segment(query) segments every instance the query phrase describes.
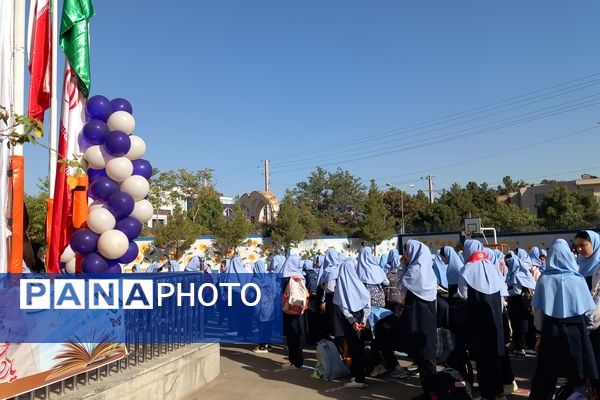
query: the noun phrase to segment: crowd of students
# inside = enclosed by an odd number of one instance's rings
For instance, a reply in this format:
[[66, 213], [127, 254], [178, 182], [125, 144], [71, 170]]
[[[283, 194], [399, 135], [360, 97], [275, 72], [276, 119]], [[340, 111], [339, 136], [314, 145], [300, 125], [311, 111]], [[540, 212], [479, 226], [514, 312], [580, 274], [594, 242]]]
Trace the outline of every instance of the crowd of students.
[[[472, 385], [476, 378], [482, 399], [502, 399], [517, 389], [509, 355], [537, 354], [537, 364], [532, 379], [530, 399], [550, 399], [560, 377], [567, 380], [562, 393], [583, 393], [600, 389], [600, 310], [600, 236], [594, 231], [582, 231], [569, 243], [562, 239], [556, 240], [548, 251], [534, 247], [529, 252], [519, 248], [504, 254], [500, 250], [488, 248], [476, 240], [467, 240], [460, 252], [447, 246], [432, 252], [428, 246], [416, 240], [406, 242], [401, 256], [396, 249], [376, 257], [370, 247], [364, 247], [357, 257], [350, 257], [331, 248], [312, 260], [301, 260], [298, 255], [271, 257], [267, 269], [262, 261], [244, 266], [238, 256], [221, 264], [221, 272], [281, 273], [286, 287], [290, 279], [301, 281], [310, 295], [306, 311], [300, 315], [283, 314], [283, 318], [289, 363], [283, 367], [291, 370], [303, 367], [303, 346], [323, 339], [332, 340], [341, 353], [351, 358], [351, 380], [345, 385], [354, 388], [365, 388], [365, 376], [391, 375], [402, 379], [408, 376], [407, 370], [399, 365], [396, 353], [406, 353], [416, 366], [423, 391], [419, 398], [427, 399], [434, 391], [433, 378], [440, 363], [455, 370]], [[440, 361], [440, 327], [452, 333], [452, 351]], [[186, 267], [186, 271], [207, 272], [203, 260], [197, 257]], [[268, 352], [271, 347], [264, 343], [255, 348], [255, 352]], [[266, 330], [270, 319], [266, 314], [258, 327]]]

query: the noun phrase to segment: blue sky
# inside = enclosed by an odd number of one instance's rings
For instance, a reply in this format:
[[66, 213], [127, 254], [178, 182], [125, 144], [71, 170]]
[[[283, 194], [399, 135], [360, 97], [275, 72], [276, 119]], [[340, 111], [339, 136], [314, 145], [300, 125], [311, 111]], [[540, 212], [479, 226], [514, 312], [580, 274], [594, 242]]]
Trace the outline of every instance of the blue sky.
[[[600, 74], [600, 51], [599, 1], [584, 0], [575, 2], [551, 1], [376, 1], [249, 1], [139, 1], [95, 0], [96, 15], [91, 22], [92, 94], [128, 98], [133, 105], [137, 134], [144, 138], [148, 146], [147, 159], [160, 170], [214, 168], [216, 188], [228, 197], [263, 188], [262, 160], [270, 158], [272, 191], [279, 196], [309, 174], [318, 164], [332, 170], [339, 166], [368, 181], [426, 188], [426, 181], [419, 178], [431, 172], [436, 190], [472, 180], [499, 184], [504, 175], [538, 181], [545, 177], [571, 179], [585, 171], [600, 174], [599, 128], [573, 135], [567, 134], [598, 125], [600, 118]], [[561, 84], [565, 85], [497, 106], [493, 111], [473, 115], [420, 129], [400, 129]], [[33, 192], [37, 178], [47, 174], [47, 156], [44, 150], [27, 148], [26, 190]], [[448, 167], [474, 158], [480, 161]], [[506, 128], [485, 131], [506, 123]]]

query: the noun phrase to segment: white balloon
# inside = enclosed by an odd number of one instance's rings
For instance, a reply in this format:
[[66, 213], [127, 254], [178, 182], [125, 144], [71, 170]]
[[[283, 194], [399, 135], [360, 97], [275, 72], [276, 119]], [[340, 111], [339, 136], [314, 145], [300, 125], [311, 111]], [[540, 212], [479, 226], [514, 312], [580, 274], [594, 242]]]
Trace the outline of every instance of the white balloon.
[[136, 201], [133, 212], [129, 215], [137, 219], [144, 224], [151, 219], [154, 212], [152, 204], [148, 200], [144, 199], [145, 200]]
[[88, 206], [88, 210], [90, 214], [93, 210], [106, 208], [107, 207], [105, 202], [101, 200], [95, 200]]
[[109, 178], [117, 182], [123, 182], [132, 175], [133, 171], [133, 166], [131, 160], [125, 157], [118, 157], [110, 160], [106, 162], [106, 172]]
[[72, 249], [70, 245], [68, 245], [65, 249], [61, 255], [60, 260], [60, 262], [66, 263], [70, 261], [75, 259], [75, 253]]
[[111, 114], [107, 122], [108, 126], [111, 131], [117, 130], [125, 133], [131, 135], [135, 128], [135, 121], [132, 115], [125, 111], [116, 111]]
[[149, 184], [147, 180], [143, 177], [138, 175], [133, 175], [121, 183], [120, 190], [129, 194], [133, 197], [134, 201], [138, 201], [144, 199], [148, 195], [149, 189]]
[[109, 230], [114, 229], [116, 222], [114, 215], [107, 209], [103, 208], [97, 208], [89, 213], [87, 221], [88, 228], [97, 234], [101, 234]]
[[99, 253], [103, 256], [108, 259], [116, 259], [124, 255], [128, 248], [129, 241], [126, 235], [122, 231], [112, 229], [105, 232], [100, 235], [97, 245]]
[[131, 160], [135, 160], [139, 159], [145, 155], [146, 149], [146, 145], [143, 139], [138, 136], [133, 135], [130, 137], [131, 141], [131, 146], [129, 152], [124, 156]]
[[66, 261], [65, 268], [66, 272], [70, 274], [74, 274], [76, 271], [76, 260], [74, 257], [73, 259], [67, 262]]
[[96, 169], [100, 169], [105, 168], [106, 162], [100, 145], [93, 145], [88, 148], [85, 152], [83, 157], [88, 163], [89, 167]]

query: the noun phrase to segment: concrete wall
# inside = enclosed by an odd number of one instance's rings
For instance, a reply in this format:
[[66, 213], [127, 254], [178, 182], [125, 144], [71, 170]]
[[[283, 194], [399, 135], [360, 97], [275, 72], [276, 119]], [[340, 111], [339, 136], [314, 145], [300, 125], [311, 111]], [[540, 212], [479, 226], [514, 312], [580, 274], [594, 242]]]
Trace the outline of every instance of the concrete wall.
[[185, 398], [215, 378], [220, 374], [220, 353], [218, 344], [198, 344], [196, 345], [188, 345], [170, 353], [111, 375], [98, 382], [94, 382], [71, 393], [61, 396], [60, 400], [129, 400], [152, 399], [176, 400]]

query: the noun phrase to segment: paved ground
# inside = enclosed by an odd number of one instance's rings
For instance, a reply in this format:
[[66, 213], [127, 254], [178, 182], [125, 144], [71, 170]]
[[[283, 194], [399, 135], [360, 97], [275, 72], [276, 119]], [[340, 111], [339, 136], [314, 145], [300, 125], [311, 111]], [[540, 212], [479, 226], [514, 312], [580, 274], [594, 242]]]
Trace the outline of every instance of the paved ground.
[[[282, 370], [281, 366], [286, 360], [286, 353], [283, 346], [276, 346], [270, 354], [255, 354], [250, 350], [255, 346], [245, 345], [221, 345], [221, 373], [218, 378], [188, 398], [190, 399], [227, 400], [233, 399], [246, 400], [258, 399], [262, 400], [301, 399], [356, 399], [367, 400], [408, 399], [421, 393], [417, 377], [412, 377], [405, 381], [401, 381], [390, 378], [367, 378], [368, 389], [347, 389], [342, 386], [348, 379], [333, 381], [324, 381], [311, 378], [312, 368], [316, 363], [314, 347], [309, 347], [305, 352], [306, 369], [292, 371]], [[525, 399], [528, 395], [530, 380], [535, 364], [535, 357], [515, 357], [513, 361], [513, 370], [518, 377], [517, 382], [522, 389], [518, 394], [510, 396], [511, 399]], [[409, 363], [401, 361], [404, 366]]]

